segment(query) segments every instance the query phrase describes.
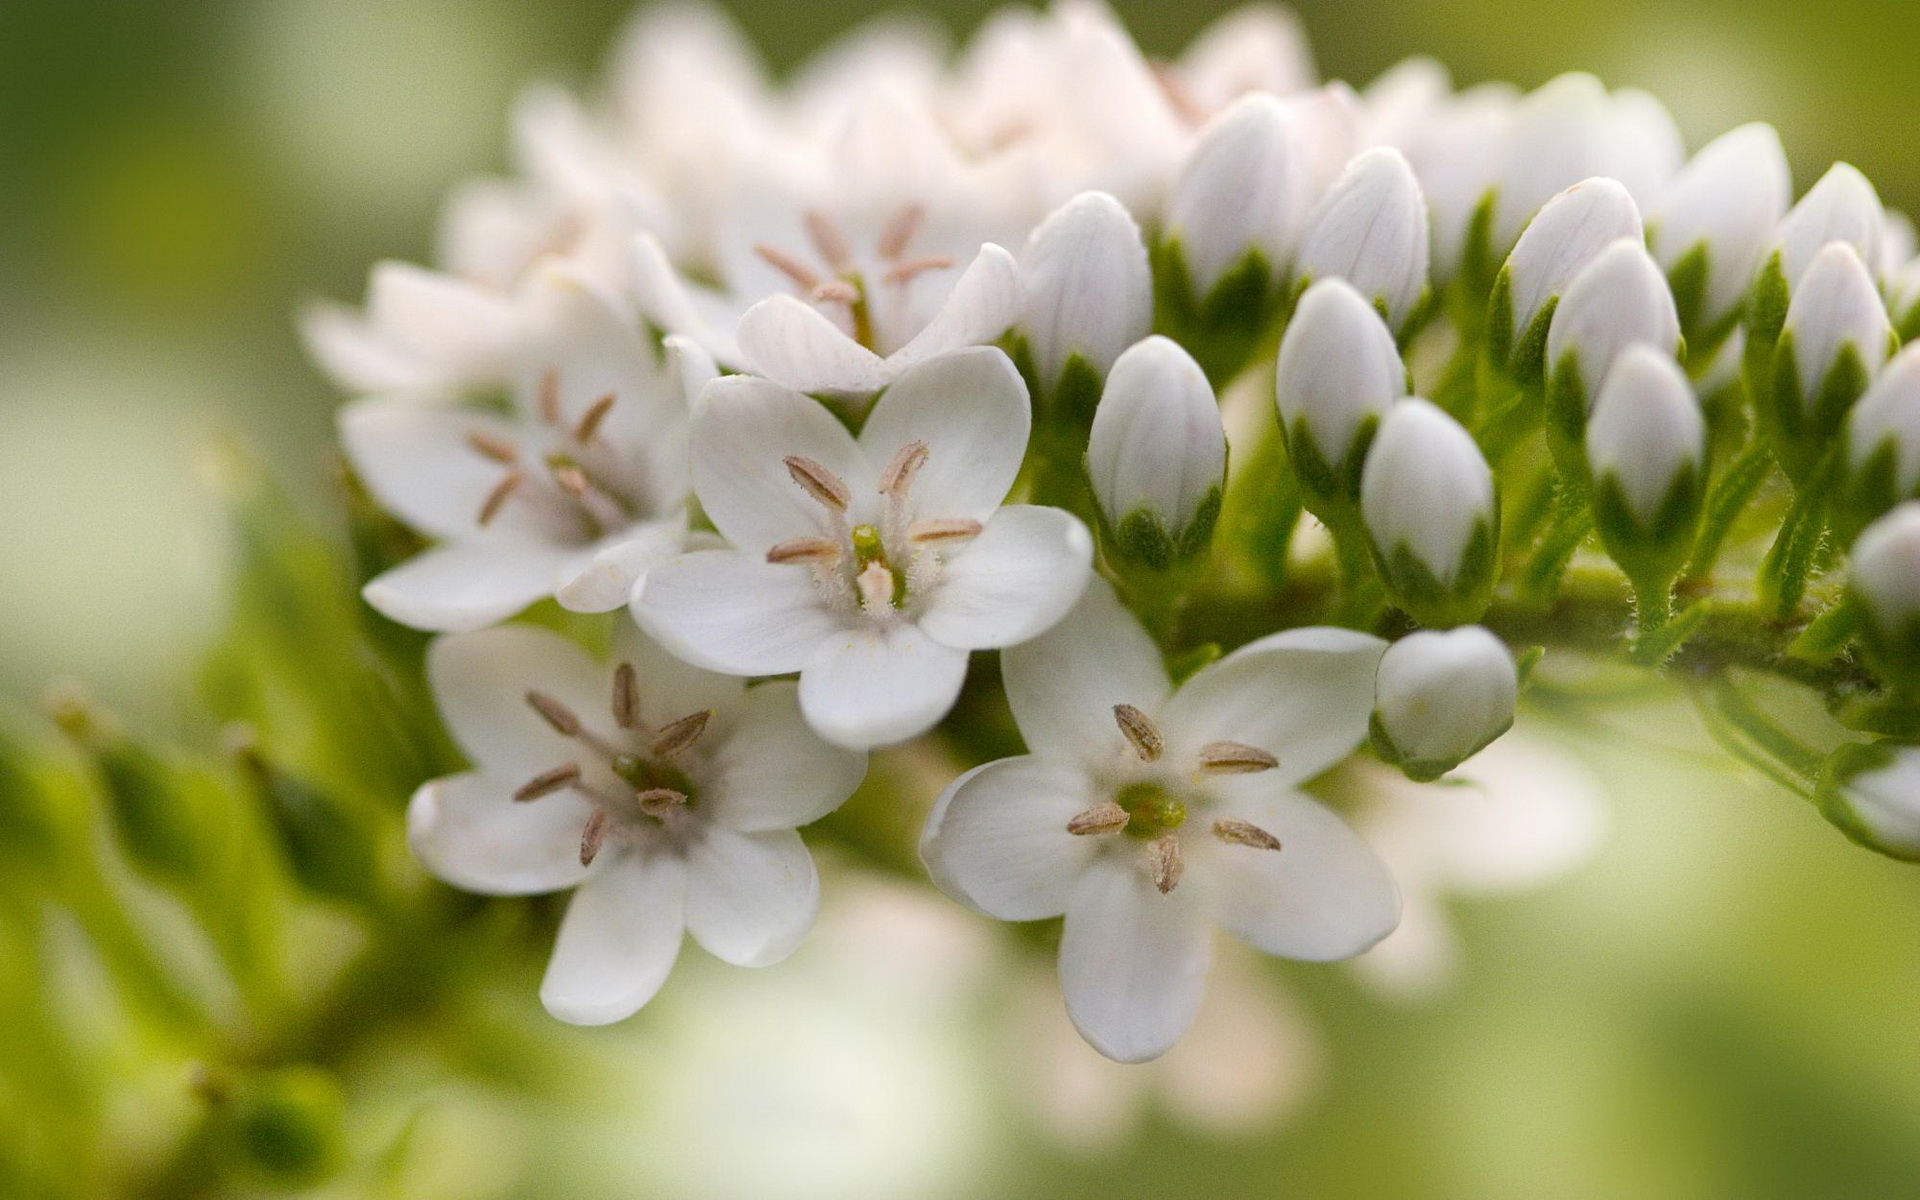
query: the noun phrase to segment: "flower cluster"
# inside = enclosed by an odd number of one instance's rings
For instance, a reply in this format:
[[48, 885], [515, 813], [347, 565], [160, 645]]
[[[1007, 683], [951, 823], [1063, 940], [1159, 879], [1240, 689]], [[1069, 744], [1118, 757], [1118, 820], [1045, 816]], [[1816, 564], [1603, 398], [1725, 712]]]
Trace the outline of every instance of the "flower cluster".
[[[1920, 408], [1920, 360], [1897, 346], [1920, 322], [1920, 270], [1911, 229], [1852, 168], [1837, 165], [1796, 202], [1778, 137], [1759, 124], [1732, 130], [1691, 155], [1656, 99], [1572, 73], [1527, 94], [1492, 85], [1456, 92], [1435, 63], [1412, 59], [1361, 90], [1315, 82], [1296, 28], [1266, 8], [1230, 15], [1172, 62], [1150, 62], [1097, 2], [1062, 0], [1048, 11], [997, 14], [953, 60], [893, 29], [855, 36], [779, 85], [715, 14], [673, 7], [640, 15], [598, 104], [539, 88], [515, 111], [516, 176], [463, 187], [444, 215], [441, 268], [376, 267], [364, 310], [314, 309], [305, 325], [316, 358], [356, 398], [340, 416], [346, 456], [371, 496], [426, 544], [367, 584], [366, 601], [397, 622], [441, 635], [428, 653], [434, 696], [476, 771], [423, 786], [408, 820], [418, 857], [456, 885], [505, 894], [576, 888], [542, 996], [561, 1019], [589, 1023], [627, 1016], [660, 986], [685, 931], [726, 962], [763, 965], [790, 951], [813, 918], [819, 883], [796, 830], [853, 794], [869, 751], [943, 729], [953, 747], [1010, 746], [995, 682], [1027, 751], [962, 773], [935, 803], [920, 849], [933, 881], [970, 908], [1012, 922], [1064, 916], [1058, 965], [1069, 1015], [1095, 1048], [1129, 1062], [1166, 1051], [1197, 1012], [1215, 923], [1264, 952], [1311, 961], [1356, 956], [1395, 929], [1400, 893], [1371, 845], [1304, 788], [1364, 745], [1416, 781], [1440, 778], [1506, 731], [1539, 646], [1654, 665], [1687, 658], [1715, 683], [1702, 708], [1754, 753], [1796, 759], [1719, 668], [1755, 664], [1831, 698], [1857, 731], [1920, 737], [1920, 504]], [[1786, 774], [1853, 836], [1900, 854], [1920, 844], [1909, 751], [1884, 744], [1867, 767], [1786, 762]], [[570, 629], [548, 603], [616, 626], [604, 665], [562, 635], [508, 620], [525, 612]], [[1850, 584], [1830, 538], [1858, 541]], [[1000, 651], [996, 673], [968, 667], [974, 651]]]

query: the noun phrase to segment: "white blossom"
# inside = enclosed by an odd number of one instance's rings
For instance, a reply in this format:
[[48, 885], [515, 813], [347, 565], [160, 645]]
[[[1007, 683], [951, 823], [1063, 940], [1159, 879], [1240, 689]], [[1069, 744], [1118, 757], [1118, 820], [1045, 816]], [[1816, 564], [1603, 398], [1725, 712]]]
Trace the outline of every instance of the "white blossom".
[[1681, 334], [1678, 313], [1665, 276], [1640, 239], [1631, 237], [1614, 240], [1571, 280], [1552, 317], [1545, 346], [1548, 371], [1558, 374], [1570, 355], [1589, 411], [1616, 359], [1630, 344], [1647, 343], [1671, 354], [1678, 352]]
[[1790, 169], [1778, 133], [1767, 123], [1751, 123], [1727, 132], [1700, 149], [1664, 190], [1646, 217], [1652, 251], [1669, 273], [1692, 252], [1704, 253], [1706, 272], [1697, 321], [1710, 328], [1741, 305], [1766, 247], [1792, 198]]
[[1299, 18], [1292, 10], [1265, 3], [1250, 3], [1223, 14], [1195, 36], [1173, 66], [1171, 74], [1177, 82], [1180, 101], [1187, 115], [1203, 120], [1248, 93], [1263, 92], [1285, 97], [1306, 91], [1315, 85], [1316, 75], [1309, 46]]
[[1524, 227], [1553, 196], [1586, 178], [1605, 177], [1615, 180], [1636, 202], [1646, 203], [1679, 165], [1682, 150], [1679, 136], [1665, 110], [1644, 93], [1624, 91], [1611, 96], [1592, 75], [1576, 72], [1560, 75], [1523, 98], [1516, 106], [1494, 168], [1496, 199], [1493, 246], [1496, 252], [1513, 245]]
[[540, 992], [550, 1013], [574, 1024], [604, 1024], [629, 1016], [655, 995], [675, 962], [684, 932], [721, 960], [741, 966], [769, 966], [792, 951], [813, 921], [820, 895], [812, 859], [794, 828], [830, 812], [849, 796], [865, 771], [864, 756], [821, 743], [802, 722], [791, 682], [755, 686], [688, 668], [631, 633], [622, 633], [612, 665], [603, 666], [556, 633], [520, 625], [441, 637], [429, 650], [427, 673], [443, 718], [475, 769], [427, 783], [413, 797], [406, 820], [412, 849], [429, 871], [464, 889], [507, 896], [575, 889]]
[[1218, 405], [1204, 372], [1179, 343], [1157, 335], [1138, 342], [1115, 360], [1094, 416], [1086, 461], [1093, 490], [1109, 525], [1120, 535], [1119, 552], [1128, 553], [1128, 525], [1141, 514], [1168, 551], [1178, 555], [1196, 548], [1186, 545], [1197, 518], [1206, 524], [1200, 535], [1209, 534], [1225, 483], [1227, 448]]
[[1457, 421], [1425, 399], [1409, 398], [1392, 405], [1368, 454], [1362, 476], [1360, 502], [1367, 529], [1382, 556], [1390, 558], [1403, 547], [1443, 587], [1456, 584], [1471, 542], [1486, 535], [1495, 514], [1494, 484], [1489, 467], [1473, 439]]
[[1103, 377], [1123, 350], [1151, 332], [1153, 312], [1153, 282], [1145, 244], [1138, 224], [1118, 201], [1105, 193], [1088, 192], [1074, 198], [1050, 215], [1033, 233], [1022, 260], [1025, 288], [1024, 312], [1017, 326], [1032, 351], [1042, 387], [1054, 386], [1071, 356], [1078, 355]]
[[1432, 270], [1436, 283], [1451, 279], [1463, 266], [1472, 217], [1493, 186], [1494, 161], [1511, 122], [1518, 95], [1510, 86], [1483, 83], [1458, 94], [1437, 108], [1404, 150], [1418, 177], [1430, 213]]
[[1904, 501], [1869, 526], [1856, 540], [1850, 554], [1850, 585], [1855, 596], [1863, 603], [1868, 622], [1891, 644], [1910, 638], [1920, 620], [1920, 501]]
[[1892, 359], [1851, 410], [1848, 420], [1848, 467], [1857, 472], [1864, 468], [1872, 457], [1886, 449], [1892, 454], [1893, 484], [1896, 496], [1911, 496], [1920, 486], [1920, 346], [1908, 346]]
[[1643, 528], [1650, 527], [1684, 471], [1701, 471], [1706, 447], [1706, 426], [1690, 383], [1670, 353], [1655, 345], [1640, 342], [1623, 350], [1599, 392], [1584, 438], [1594, 480], [1615, 479], [1631, 512]]
[[1356, 156], [1319, 204], [1311, 218], [1295, 264], [1295, 276], [1306, 282], [1335, 277], [1347, 280], [1369, 300], [1382, 307], [1394, 329], [1404, 328], [1428, 288], [1429, 250], [1429, 219], [1419, 184], [1401, 152], [1382, 146]]
[[329, 303], [311, 304], [301, 316], [301, 331], [315, 360], [339, 386], [355, 394], [404, 394], [424, 396], [499, 382], [511, 371], [512, 356], [522, 334], [522, 315], [513, 295], [505, 290], [404, 263], [384, 262], [372, 269], [364, 312]]
[[1052, 631], [1002, 655], [1009, 700], [1030, 754], [979, 766], [954, 782], [936, 802], [921, 848], [936, 883], [969, 906], [1006, 921], [1065, 916], [1059, 967], [1068, 1013], [1084, 1037], [1107, 1057], [1135, 1063], [1159, 1056], [1180, 1037], [1199, 1007], [1215, 923], [1265, 952], [1310, 960], [1344, 959], [1379, 941], [1397, 922], [1399, 902], [1391, 877], [1358, 836], [1296, 787], [1349, 754], [1363, 735], [1381, 643], [1368, 635], [1327, 628], [1293, 630], [1253, 642], [1173, 688], [1154, 644], [1103, 583], [1095, 583], [1074, 613]]
[[1414, 779], [1434, 779], [1452, 769], [1506, 732], [1513, 722], [1518, 690], [1518, 678], [1513, 656], [1503, 641], [1481, 626], [1466, 626], [1444, 631], [1418, 631], [1389, 645], [1379, 664], [1373, 724], [1376, 745]]
[[1908, 745], [1884, 745], [1862, 754], [1822, 799], [1830, 818], [1873, 848], [1902, 859], [1920, 860], [1920, 748]]
[[[1621, 238], [1642, 239], [1643, 233], [1638, 209], [1624, 187], [1611, 179], [1590, 177], [1552, 198], [1526, 227], [1503, 267], [1506, 312], [1494, 315], [1510, 331], [1508, 350], [1519, 347], [1537, 317], [1550, 301], [1560, 296], [1573, 279], [1608, 246]], [[1503, 303], [1497, 290], [1493, 303]]]

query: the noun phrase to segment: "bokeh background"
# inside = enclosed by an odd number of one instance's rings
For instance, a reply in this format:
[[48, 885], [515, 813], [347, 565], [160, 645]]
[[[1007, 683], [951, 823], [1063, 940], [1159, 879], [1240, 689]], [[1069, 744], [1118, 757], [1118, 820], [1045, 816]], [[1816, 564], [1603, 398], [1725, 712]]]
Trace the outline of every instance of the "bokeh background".
[[[1311, 1016], [1320, 1080], [1268, 1128], [1213, 1138], [1159, 1115], [1115, 1143], [1079, 1148], [1037, 1130], [1013, 1081], [1046, 1076], [1046, 1060], [988, 1018], [948, 1019], [926, 995], [891, 992], [859, 947], [863, 921], [904, 921], [930, 975], [975, 961], [981, 929], [938, 904], [880, 903], [855, 911], [823, 949], [751, 980], [693, 967], [647, 1040], [615, 1054], [576, 1107], [514, 1105], [477, 1093], [446, 1097], [447, 1195], [1006, 1197], [1912, 1197], [1920, 1186], [1920, 873], [1854, 850], [1793, 799], [1717, 767], [1683, 719], [1655, 710], [1604, 730], [1534, 718], [1607, 780], [1614, 804], [1610, 844], [1586, 869], [1532, 896], [1458, 905], [1468, 974], [1450, 997], [1415, 1006], [1381, 1003], [1332, 970], [1291, 972], [1288, 991]], [[116, 709], [155, 728], [191, 728], [190, 667], [222, 613], [219, 517], [205, 485], [207, 444], [228, 435], [255, 445], [298, 497], [322, 505], [333, 394], [303, 361], [291, 315], [310, 296], [356, 297], [374, 258], [426, 258], [438, 198], [460, 176], [502, 166], [506, 105], [530, 77], [589, 85], [629, 5], [614, 0], [0, 0], [0, 704], [30, 705], [53, 678], [79, 677]], [[1802, 187], [1837, 157], [1864, 168], [1891, 206], [1920, 209], [1914, 78], [1920, 8], [1898, 0], [1629, 0], [1561, 5], [1532, 0], [1298, 0], [1324, 74], [1362, 83], [1410, 52], [1438, 56], [1462, 83], [1502, 77], [1529, 86], [1574, 67], [1663, 96], [1692, 144], [1749, 118], [1779, 126]], [[871, 11], [857, 3], [732, 0], [730, 7], [776, 66], [791, 65]], [[1225, 4], [1115, 1], [1149, 52], [1171, 53]], [[916, 9], [962, 34], [989, 5], [939, 0]], [[1003, 973], [974, 986], [1002, 994], [1025, 985]], [[719, 1105], [709, 1093], [731, 1087], [753, 1101]]]

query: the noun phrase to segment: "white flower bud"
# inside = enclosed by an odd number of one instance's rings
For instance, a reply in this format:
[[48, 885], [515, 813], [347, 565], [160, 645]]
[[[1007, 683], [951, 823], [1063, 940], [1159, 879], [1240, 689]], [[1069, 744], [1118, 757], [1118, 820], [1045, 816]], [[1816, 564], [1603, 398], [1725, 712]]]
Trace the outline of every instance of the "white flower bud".
[[1641, 88], [1622, 88], [1611, 95], [1611, 115], [1605, 165], [1597, 172], [1619, 180], [1642, 208], [1652, 204], [1674, 177], [1685, 159], [1685, 143], [1673, 118], [1660, 99]]
[[1911, 217], [1898, 209], [1883, 209], [1883, 219], [1879, 261], [1875, 266], [1875, 274], [1884, 281], [1912, 260], [1916, 252], [1920, 252], [1920, 236]]
[[1239, 100], [1211, 120], [1199, 134], [1174, 185], [1167, 209], [1166, 236], [1179, 245], [1197, 295], [1204, 296], [1251, 252], [1259, 252], [1271, 273], [1282, 269], [1289, 259], [1290, 237], [1306, 201], [1306, 163], [1295, 118], [1282, 102], [1270, 95], [1252, 94]]
[[1412, 398], [1396, 403], [1388, 413], [1367, 456], [1361, 480], [1361, 511], [1384, 575], [1399, 604], [1424, 625], [1454, 625], [1476, 620], [1487, 604], [1494, 572], [1497, 537], [1497, 516], [1493, 476], [1474, 439], [1457, 421], [1427, 400]]
[[1392, 334], [1374, 307], [1344, 279], [1325, 279], [1311, 285], [1300, 298], [1282, 340], [1275, 367], [1276, 400], [1281, 426], [1310, 502], [1353, 501], [1358, 496], [1359, 470], [1375, 427], [1395, 401], [1407, 393], [1407, 374]]
[[1556, 77], [1524, 97], [1515, 108], [1512, 123], [1501, 149], [1495, 175], [1496, 199], [1493, 238], [1496, 251], [1512, 245], [1530, 220], [1552, 196], [1579, 180], [1604, 173], [1608, 163], [1613, 107], [1603, 84], [1591, 74], [1573, 72]]
[[1680, 343], [1680, 321], [1665, 276], [1639, 238], [1621, 238], [1610, 244], [1572, 279], [1552, 317], [1546, 344], [1546, 359], [1556, 390], [1563, 386], [1559, 375], [1571, 365], [1580, 386], [1584, 407], [1576, 412], [1582, 425], [1616, 357], [1630, 344], [1647, 342], [1672, 355]]
[[1505, 85], [1483, 84], [1464, 91], [1433, 113], [1406, 152], [1420, 182], [1432, 219], [1432, 272], [1436, 283], [1450, 279], [1463, 268], [1473, 216], [1492, 187], [1495, 159], [1513, 116], [1518, 94]]
[[1864, 630], [1868, 646], [1885, 670], [1909, 682], [1920, 675], [1920, 501], [1905, 501], [1871, 524], [1855, 542], [1850, 555], [1850, 588], [1865, 614]]
[[1648, 231], [1654, 254], [1671, 276], [1691, 255], [1699, 259], [1699, 292], [1682, 297], [1688, 329], [1710, 329], [1731, 315], [1743, 300], [1764, 252], [1791, 199], [1791, 175], [1778, 133], [1767, 123], [1751, 123], [1725, 133], [1702, 148], [1674, 178], [1648, 216]]
[[1226, 444], [1218, 405], [1202, 369], [1183, 348], [1166, 337], [1152, 336], [1133, 345], [1115, 360], [1092, 423], [1087, 460], [1092, 486], [1123, 557], [1160, 569], [1205, 550], [1219, 508], [1226, 468]]
[[1863, 262], [1879, 266], [1884, 219], [1880, 202], [1873, 185], [1851, 164], [1835, 163], [1786, 215], [1775, 232], [1770, 251], [1779, 255], [1779, 267], [1790, 292], [1796, 292], [1818, 253], [1830, 242], [1843, 242], [1853, 247]]
[[1884, 743], [1847, 745], [1834, 755], [1816, 798], [1825, 816], [1856, 842], [1889, 856], [1905, 860], [1920, 860], [1920, 747]]
[[1542, 366], [1533, 357], [1544, 354], [1544, 331], [1534, 328], [1543, 310], [1563, 293], [1574, 277], [1606, 247], [1619, 238], [1643, 238], [1639, 211], [1624, 187], [1612, 179], [1590, 177], [1549, 200], [1521, 235], [1497, 279], [1491, 302], [1489, 333], [1496, 353], [1508, 356], [1511, 366], [1531, 380]]
[[1419, 782], [1436, 779], [1495, 740], [1513, 724], [1518, 691], [1517, 665], [1503, 640], [1476, 624], [1445, 631], [1418, 631], [1391, 644], [1381, 659], [1376, 678], [1376, 705], [1372, 721], [1373, 741], [1379, 752]]
[[1707, 433], [1700, 408], [1686, 375], [1668, 351], [1640, 342], [1621, 352], [1598, 395], [1585, 435], [1588, 455], [1595, 480], [1614, 479], [1631, 515], [1641, 526], [1652, 526], [1683, 472], [1701, 470]]
[[1025, 312], [1018, 326], [1033, 354], [1042, 388], [1056, 386], [1069, 359], [1077, 354], [1103, 377], [1123, 350], [1151, 330], [1153, 307], [1151, 269], [1139, 226], [1125, 208], [1107, 193], [1089, 192], [1077, 196], [1053, 212], [1032, 234], [1023, 258]]
[[1896, 355], [1854, 406], [1847, 419], [1846, 482], [1842, 506], [1856, 523], [1874, 518], [1900, 500], [1920, 494], [1920, 345], [1913, 345]]
[[1348, 280], [1369, 300], [1382, 307], [1394, 329], [1404, 328], [1428, 288], [1429, 221], [1419, 184], [1402, 153], [1382, 146], [1356, 156], [1317, 207], [1297, 257], [1296, 275], [1304, 281], [1336, 277]]
[[1824, 401], [1822, 395], [1829, 375], [1844, 352], [1851, 346], [1866, 374], [1844, 399], [1850, 404], [1891, 353], [1892, 328], [1881, 297], [1859, 253], [1849, 243], [1835, 242], [1822, 248], [1807, 269], [1786, 313], [1782, 351], [1789, 349], [1784, 339], [1791, 338], [1791, 352], [1800, 403], [1809, 411]]

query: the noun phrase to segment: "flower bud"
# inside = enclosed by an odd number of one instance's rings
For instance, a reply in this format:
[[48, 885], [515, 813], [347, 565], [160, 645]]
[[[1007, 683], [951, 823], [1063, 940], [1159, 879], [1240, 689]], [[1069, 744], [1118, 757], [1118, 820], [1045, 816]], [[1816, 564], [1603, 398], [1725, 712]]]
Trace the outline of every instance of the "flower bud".
[[1845, 537], [1904, 499], [1920, 497], [1920, 346], [1909, 346], [1896, 355], [1862, 396], [1849, 415], [1846, 422], [1844, 483], [1835, 514], [1836, 525]]
[[[1491, 275], [1495, 263], [1486, 262], [1484, 218], [1476, 223], [1476, 214], [1489, 213], [1494, 156], [1511, 122], [1516, 97], [1511, 87], [1482, 83], [1441, 103], [1406, 149], [1431, 214], [1432, 272], [1435, 284], [1445, 283], [1465, 268]], [[1468, 262], [1469, 244], [1477, 235], [1476, 262]]]
[[1706, 430], [1700, 408], [1683, 370], [1663, 348], [1641, 342], [1622, 351], [1602, 386], [1585, 433], [1586, 456], [1592, 470], [1594, 522], [1608, 550], [1635, 583], [1644, 603], [1665, 600], [1666, 590], [1691, 553], [1701, 514]]
[[1206, 298], [1230, 271], [1258, 271], [1268, 283], [1289, 259], [1291, 236], [1306, 201], [1306, 165], [1295, 116], [1274, 96], [1251, 93], [1221, 112], [1202, 129], [1175, 182], [1167, 208], [1166, 235], [1184, 263], [1196, 297]]
[[1050, 392], [1058, 386], [1071, 358], [1081, 358], [1097, 378], [1103, 378], [1121, 352], [1151, 331], [1153, 307], [1152, 280], [1146, 247], [1136, 221], [1116, 199], [1103, 192], [1087, 192], [1073, 198], [1046, 218], [1031, 236], [1023, 260], [1025, 311], [1017, 327], [1032, 353], [1041, 390]]
[[1557, 192], [1580, 180], [1605, 171], [1612, 113], [1610, 98], [1598, 78], [1583, 72], [1571, 72], [1555, 77], [1520, 100], [1498, 156], [1495, 177], [1496, 196], [1493, 241], [1496, 251], [1511, 247], [1525, 226]]
[[1450, 626], [1477, 621], [1489, 602], [1496, 566], [1498, 515], [1492, 473], [1474, 440], [1458, 422], [1425, 399], [1403, 399], [1390, 409], [1366, 458], [1361, 481], [1361, 510], [1382, 574], [1399, 605], [1420, 624]]
[[1767, 123], [1751, 123], [1725, 133], [1701, 149], [1674, 178], [1646, 219], [1652, 249], [1672, 284], [1682, 323], [1690, 338], [1703, 344], [1717, 336], [1737, 315], [1765, 248], [1791, 202], [1791, 175], [1778, 133]]
[[1489, 310], [1488, 337], [1496, 361], [1503, 362], [1516, 377], [1527, 383], [1540, 382], [1544, 374], [1545, 341], [1553, 310], [1567, 286], [1606, 247], [1619, 238], [1643, 238], [1639, 211], [1624, 187], [1612, 179], [1592, 178], [1577, 184], [1550, 200], [1523, 232], [1496, 279]]
[[1389, 645], [1379, 664], [1376, 680], [1376, 704], [1370, 724], [1375, 750], [1417, 782], [1435, 780], [1498, 738], [1513, 724], [1519, 678], [1514, 659], [1503, 641], [1480, 625], [1413, 633]]
[[1876, 286], [1859, 253], [1848, 243], [1834, 242], [1822, 248], [1808, 268], [1790, 304], [1774, 354], [1767, 415], [1772, 419], [1775, 451], [1788, 474], [1798, 483], [1807, 483], [1852, 406], [1892, 352], [1893, 330]]
[[1765, 253], [1748, 301], [1747, 327], [1756, 346], [1769, 346], [1778, 336], [1791, 299], [1796, 296], [1818, 253], [1831, 242], [1848, 243], [1874, 271], [1882, 264], [1883, 213], [1876, 191], [1859, 171], [1846, 163], [1836, 163], [1781, 220]]
[[1621, 238], [1610, 244], [1572, 280], [1551, 318], [1545, 352], [1556, 394], [1563, 389], [1575, 399], [1576, 430], [1581, 427], [1616, 357], [1630, 345], [1645, 342], [1674, 355], [1680, 345], [1680, 325], [1673, 298], [1664, 275], [1639, 238]]
[[1301, 296], [1281, 342], [1276, 363], [1276, 400], [1281, 428], [1309, 507], [1324, 517], [1332, 507], [1352, 505], [1358, 499], [1361, 468], [1378, 425], [1394, 401], [1407, 393], [1407, 373], [1391, 333], [1378, 312], [1346, 280], [1325, 279], [1311, 285]]
[[1887, 742], [1843, 744], [1826, 762], [1815, 799], [1826, 818], [1856, 843], [1886, 855], [1908, 861], [1920, 861], [1920, 747]]
[[1160, 570], [1205, 552], [1219, 511], [1226, 466], [1226, 444], [1218, 405], [1202, 369], [1180, 345], [1164, 337], [1152, 336], [1135, 344], [1116, 359], [1094, 416], [1086, 460], [1093, 488], [1121, 559]]
[[1412, 169], [1398, 150], [1381, 146], [1358, 155], [1318, 205], [1299, 252], [1295, 271], [1302, 284], [1333, 277], [1345, 279], [1384, 313], [1394, 330], [1405, 329], [1428, 291], [1429, 223], [1425, 203]]
[[1920, 501], [1905, 501], [1871, 524], [1854, 543], [1850, 558], [1850, 590], [1861, 610], [1863, 639], [1876, 662], [1892, 680], [1909, 688], [1920, 679]]

